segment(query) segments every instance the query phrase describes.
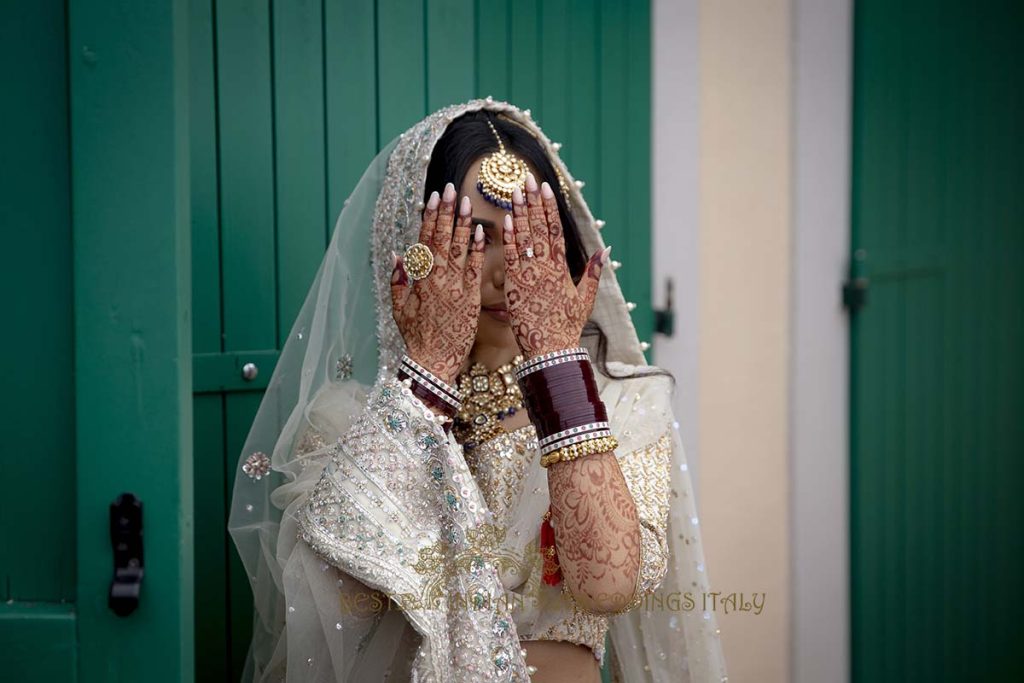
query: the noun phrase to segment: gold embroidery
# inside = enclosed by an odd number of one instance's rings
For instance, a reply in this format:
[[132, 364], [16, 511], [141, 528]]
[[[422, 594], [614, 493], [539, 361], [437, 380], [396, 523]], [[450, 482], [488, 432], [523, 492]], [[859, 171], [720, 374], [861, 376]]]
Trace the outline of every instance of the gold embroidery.
[[507, 530], [494, 524], [485, 523], [467, 530], [466, 535], [467, 544], [461, 551], [453, 553], [450, 542], [443, 538], [439, 539], [427, 547], [419, 549], [416, 561], [410, 565], [417, 573], [431, 577], [431, 581], [427, 586], [428, 595], [439, 587], [433, 585], [445, 577], [461, 571], [475, 574], [482, 562], [490, 561], [499, 571], [513, 569], [520, 570], [522, 565], [516, 555], [503, 549]]
[[656, 590], [664, 578], [668, 562], [667, 527], [668, 523], [670, 487], [670, 466], [672, 451], [672, 433], [667, 430], [653, 443], [619, 456], [619, 465], [635, 503], [640, 523], [641, 541], [641, 562], [635, 592], [629, 604], [617, 613], [628, 611], [639, 605], [644, 596]]
[[669, 507], [669, 469], [672, 450], [671, 433], [667, 431], [654, 442], [644, 447], [632, 451], [618, 457], [618, 463], [634, 499], [639, 517], [650, 524], [653, 529], [664, 532], [667, 526]]
[[445, 569], [450, 569], [454, 566], [468, 566], [471, 559], [479, 555], [490, 555], [495, 554], [505, 537], [506, 531], [492, 524], [486, 523], [467, 531], [467, 545], [460, 553], [450, 557], [452, 543], [443, 538], [439, 539], [430, 545], [419, 550], [416, 562], [412, 564], [413, 569], [419, 574], [439, 574]]
[[537, 456], [537, 438], [535, 429], [531, 424], [508, 432], [504, 432], [466, 452], [466, 462], [478, 485], [489, 509], [499, 523], [504, 523], [512, 512], [513, 503], [521, 496], [523, 482], [529, 466]]

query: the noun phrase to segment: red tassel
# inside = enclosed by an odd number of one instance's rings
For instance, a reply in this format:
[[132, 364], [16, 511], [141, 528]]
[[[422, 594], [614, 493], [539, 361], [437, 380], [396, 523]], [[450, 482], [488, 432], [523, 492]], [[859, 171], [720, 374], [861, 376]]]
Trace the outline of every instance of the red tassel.
[[543, 561], [542, 580], [547, 584], [553, 586], [557, 585], [561, 582], [562, 578], [555, 545], [555, 537], [553, 528], [549, 522], [551, 511], [550, 506], [543, 518], [540, 530], [540, 549]]

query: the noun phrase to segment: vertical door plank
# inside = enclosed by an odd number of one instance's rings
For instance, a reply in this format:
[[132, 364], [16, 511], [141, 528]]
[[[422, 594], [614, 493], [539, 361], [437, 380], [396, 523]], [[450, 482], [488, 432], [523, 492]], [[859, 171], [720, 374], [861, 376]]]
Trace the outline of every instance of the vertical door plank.
[[189, 0], [189, 57], [190, 157], [192, 217], [193, 345], [193, 353], [216, 353], [222, 350], [221, 324], [222, 306], [220, 286], [220, 265], [221, 261], [219, 225], [218, 168], [216, 81], [212, 0]]
[[595, 215], [607, 222], [602, 235], [606, 243], [614, 246], [610, 257], [625, 264], [615, 274], [624, 288], [626, 281], [637, 268], [637, 260], [632, 257], [629, 242], [626, 238], [629, 216], [626, 198], [628, 163], [627, 148], [634, 144], [625, 98], [628, 90], [628, 62], [631, 57], [625, 29], [627, 18], [627, 0], [602, 0], [600, 4], [601, 24], [599, 69], [601, 74], [598, 106], [601, 110], [599, 128], [601, 143], [600, 186], [603, 190]]
[[475, 4], [473, 0], [427, 0], [426, 24], [427, 28], [427, 112], [432, 112], [442, 107], [466, 101], [473, 97], [476, 82], [475, 41]]
[[[221, 210], [221, 229], [223, 250], [224, 350], [271, 349], [277, 345], [277, 290], [275, 216], [275, 135], [273, 101], [274, 86], [271, 41], [271, 18], [268, 4], [233, 0], [216, 4]], [[252, 597], [247, 583], [239, 578], [241, 573], [237, 553], [231, 552], [228, 573], [228, 630], [231, 635], [229, 658], [232, 681], [239, 678], [251, 628]], [[231, 416], [245, 413], [249, 403], [260, 399], [260, 394], [230, 393], [225, 396], [227, 447], [224, 462], [225, 482], [233, 482], [241, 446], [231, 442], [246, 435], [249, 427], [231, 423]]]
[[237, 454], [224, 453], [224, 398], [217, 394], [196, 394], [193, 401], [194, 419], [194, 508], [195, 512], [194, 555], [196, 559], [195, 585], [195, 680], [199, 683], [212, 683], [228, 680], [229, 631], [227, 617], [228, 603], [227, 590], [228, 586], [227, 559], [236, 552], [227, 534], [226, 526], [229, 492], [225, 477], [225, 459], [232, 462]]
[[511, 26], [512, 4], [511, 0], [476, 0], [475, 17], [476, 21], [475, 36], [476, 80], [474, 91], [477, 97], [491, 96], [499, 100], [508, 100], [510, 96], [511, 42], [510, 38]]
[[[227, 571], [230, 578], [227, 593], [228, 610], [227, 618], [230, 637], [229, 660], [230, 681], [240, 681], [251, 638], [253, 619], [253, 594], [242, 563], [237, 552], [233, 550], [229, 555]], [[262, 394], [258, 392], [239, 392], [227, 395], [225, 403], [224, 422], [226, 451], [229, 455], [224, 464], [224, 476], [227, 487], [233, 485], [240, 462], [248, 455], [241, 451], [262, 399]]]
[[276, 345], [276, 306], [274, 162], [274, 128], [273, 124], [269, 9], [266, 4], [229, 0], [217, 3], [216, 11], [220, 161], [221, 231], [223, 251], [224, 350], [269, 349]]
[[382, 147], [426, 115], [426, 55], [424, 30], [425, 20], [422, 2], [406, 2], [402, 0], [378, 0], [377, 37], [378, 91], [379, 108], [378, 113], [379, 129], [378, 148]]
[[[567, 160], [576, 178], [585, 181], [583, 192], [594, 215], [600, 215], [603, 199], [600, 162], [603, 151], [599, 133], [601, 111], [599, 46], [602, 32], [599, 19], [600, 3], [589, 0], [569, 0], [562, 41], [568, 52], [561, 61], [566, 68], [561, 73], [555, 72], [557, 84], [560, 80], [565, 93], [560, 99], [564, 102], [569, 117], [564, 134], [560, 134], [566, 145]], [[621, 138], [613, 139], [607, 145], [620, 144]], [[545, 84], [552, 72], [545, 70]], [[546, 60], [549, 69], [551, 60]]]
[[[71, 226], [68, 112], [68, 87], [65, 3], [52, 0], [26, 4], [6, 3], [0, 6], [0, 57], [5, 65], [0, 137], [0, 224], [3, 230], [5, 256], [0, 285], [5, 295], [5, 327], [1, 347], [6, 400], [3, 420], [5, 443], [4, 474], [11, 485], [0, 500], [0, 601], [5, 602], [50, 602], [71, 601], [75, 596], [75, 522], [73, 510], [75, 487], [75, 453], [68, 440], [75, 427], [74, 394], [73, 236]], [[18, 628], [18, 621], [3, 621], [0, 629]], [[31, 633], [41, 635], [49, 630], [32, 628]], [[16, 643], [28, 642], [15, 633]]]
[[540, 121], [544, 122], [541, 98], [541, 25], [545, 19], [539, 0], [514, 0], [514, 4], [511, 8], [510, 38], [511, 42], [509, 100], [513, 104], [523, 109], [529, 108]]
[[[100, 0], [72, 0], [67, 4], [70, 81], [71, 198], [74, 245], [75, 360], [77, 576], [78, 679], [86, 683], [111, 680], [182, 681], [191, 678], [194, 665], [193, 588], [191, 343], [187, 3], [111, 3]], [[143, 503], [146, 571], [138, 608], [129, 618], [118, 617], [106, 606], [112, 571], [109, 506], [121, 492], [133, 492]]]
[[[885, 481], [892, 476], [885, 473], [898, 461], [895, 453], [886, 453], [896, 414], [886, 384], [880, 380], [898, 370], [899, 361], [891, 358], [893, 351], [881, 342], [894, 330], [892, 321], [898, 319], [897, 285], [886, 285], [872, 278], [871, 315], [857, 315], [852, 319], [851, 332], [855, 352], [851, 358], [851, 453], [851, 497], [857, 501], [872, 496], [878, 504], [854, 505], [851, 528], [853, 680], [881, 682], [892, 658], [891, 649], [896, 641], [886, 610], [888, 596], [879, 592], [896, 586], [887, 577], [886, 557], [882, 551], [892, 543], [885, 535], [894, 531], [894, 520], [888, 519], [889, 508], [881, 502], [887, 499]], [[872, 32], [854, 31], [858, 66], [854, 71], [854, 91], [862, 91], [869, 73], [873, 89], [871, 106], [861, 98], [854, 98], [854, 140], [863, 140], [866, 133], [895, 141], [901, 139], [896, 130], [903, 111], [901, 74], [902, 64], [899, 6], [886, 8], [878, 3], [856, 3], [857, 24], [874, 26]], [[859, 146], [853, 156], [853, 244], [865, 254], [868, 265], [887, 251], [899, 253], [899, 198], [903, 191], [903, 156], [896, 144]], [[887, 229], [868, 232], [857, 229], [865, 223], [885, 225]], [[873, 657], [858, 656], [858, 651], [872, 651]], [[872, 548], [871, 552], [857, 552], [858, 548]]]
[[627, 250], [630, 261], [640, 266], [631, 268], [623, 279], [622, 285], [628, 299], [639, 304], [632, 314], [639, 339], [650, 342], [653, 332], [653, 315], [650, 304], [652, 300], [651, 282], [648, 276], [651, 250], [651, 188], [650, 165], [651, 135], [651, 88], [650, 84], [651, 58], [650, 25], [651, 19], [649, 2], [629, 2], [626, 22], [628, 47], [627, 87], [624, 102], [627, 111], [629, 136], [625, 174], [627, 180], [625, 200], [629, 208], [627, 228], [629, 245]]
[[282, 347], [323, 256], [325, 246], [323, 208], [326, 204], [323, 47], [322, 40], [323, 18], [321, 0], [294, 0], [293, 2], [275, 3], [273, 9], [274, 122], [276, 146], [276, 166], [275, 170], [276, 200], [278, 294], [278, 316], [277, 347]]
[[[603, 0], [600, 5], [599, 108], [599, 132], [602, 143], [600, 166], [600, 217], [607, 222], [603, 235], [605, 242], [613, 246], [612, 258], [624, 264], [616, 273], [626, 299], [637, 304], [632, 316], [640, 340], [650, 341], [652, 334], [651, 294], [649, 272], [651, 244], [650, 240], [649, 175], [650, 141], [649, 38], [648, 15], [638, 10], [638, 4], [620, 0]], [[658, 283], [657, 303], [663, 303], [663, 283]]]
[[378, 145], [376, 50], [376, 31], [374, 3], [361, 0], [324, 0], [324, 78], [327, 149], [327, 182], [326, 233], [328, 242], [344, 202], [356, 185], [363, 172], [377, 153]]
[[[192, 300], [194, 325], [192, 338], [193, 354], [221, 352], [221, 307], [217, 145], [215, 45], [212, 0], [189, 0], [189, 39], [190, 175], [192, 211]], [[221, 396], [195, 395], [193, 401], [194, 425], [193, 434], [194, 480], [193, 485], [195, 581], [194, 616], [195, 642], [195, 676], [197, 681], [222, 681], [226, 677], [228, 638], [226, 623], [226, 562], [229, 550], [226, 530], [222, 401]]]
[[[573, 107], [567, 94], [572, 87], [570, 79], [574, 77], [572, 62], [575, 58], [569, 42], [575, 28], [572, 24], [569, 4], [570, 0], [546, 0], [539, 6], [539, 63], [538, 67], [540, 94], [539, 112], [535, 107], [533, 111], [549, 137], [564, 143], [561, 154], [571, 169], [574, 169], [573, 144], [571, 125]], [[532, 106], [522, 103], [523, 108]]]
[[933, 653], [939, 634], [935, 595], [941, 594], [941, 575], [945, 571], [938, 559], [946, 540], [944, 527], [940, 525], [943, 501], [932, 492], [941, 485], [941, 469], [929, 465], [941, 457], [944, 442], [935, 440], [938, 406], [946, 399], [936, 381], [942, 379], [942, 360], [946, 352], [942, 321], [950, 274], [944, 218], [936, 198], [946, 194], [943, 158], [950, 148], [943, 130], [947, 100], [957, 95], [946, 91], [947, 76], [941, 68], [944, 41], [956, 35], [944, 36], [942, 12], [928, 11], [934, 5], [912, 0], [905, 5], [914, 18], [916, 39], [910, 40], [903, 97], [934, 112], [932, 116], [921, 117], [905, 132], [905, 148], [908, 159], [904, 205], [905, 234], [903, 248], [909, 263], [918, 264], [920, 252], [929, 263], [906, 282], [905, 336], [906, 346], [903, 379], [906, 386], [904, 454], [906, 480], [902, 504], [906, 510], [903, 555], [908, 575], [903, 596], [906, 642], [903, 665], [905, 680], [921, 677], [926, 680], [939, 680], [942, 674]]

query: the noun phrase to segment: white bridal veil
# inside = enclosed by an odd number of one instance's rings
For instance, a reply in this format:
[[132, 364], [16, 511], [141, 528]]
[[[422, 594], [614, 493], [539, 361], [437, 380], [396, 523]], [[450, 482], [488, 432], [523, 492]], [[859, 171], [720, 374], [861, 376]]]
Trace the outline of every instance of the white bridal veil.
[[[531, 131], [565, 178], [570, 191], [570, 205], [588, 256], [604, 246], [594, 219], [554, 146], [524, 110], [487, 98], [439, 110], [387, 144], [369, 166], [339, 215], [329, 246], [275, 368], [238, 463], [228, 526], [254, 593], [254, 634], [242, 680], [333, 681], [409, 680], [409, 671], [396, 664], [417, 647], [417, 635], [398, 610], [339, 610], [337, 604], [364, 587], [321, 558], [297, 537], [295, 511], [303, 505], [325, 466], [331, 446], [359, 415], [376, 378], [393, 374], [405, 347], [390, 312], [390, 251], [401, 253], [418, 238], [426, 172], [434, 145], [452, 120], [467, 112], [486, 109], [505, 114]], [[702, 597], [709, 589], [691, 483], [678, 431], [674, 431], [671, 473], [672, 495], [668, 532], [671, 557], [664, 585], [641, 606], [610, 621], [612, 665], [623, 681], [717, 682], [726, 680], [714, 611], [704, 608]], [[592, 318], [608, 335], [607, 359], [633, 365], [645, 365], [636, 332], [612, 268], [604, 270]]]

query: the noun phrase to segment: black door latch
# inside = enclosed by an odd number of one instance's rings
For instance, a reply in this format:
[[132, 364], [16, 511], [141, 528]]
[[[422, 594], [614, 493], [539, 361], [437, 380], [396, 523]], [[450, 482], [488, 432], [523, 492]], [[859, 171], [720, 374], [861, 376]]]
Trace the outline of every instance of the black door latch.
[[842, 304], [850, 314], [855, 314], [868, 303], [869, 280], [867, 276], [867, 266], [868, 252], [864, 247], [854, 249], [850, 266], [850, 273], [847, 280], [842, 285]]
[[867, 301], [869, 282], [867, 278], [863, 277], [856, 277], [843, 282], [842, 293], [843, 306], [852, 314], [857, 312], [866, 305]]
[[142, 581], [144, 572], [142, 531], [142, 503], [135, 495], [126, 492], [121, 494], [110, 506], [110, 531], [114, 562], [114, 572], [109, 593], [108, 606], [117, 615], [123, 617], [130, 615], [138, 606]]
[[674, 335], [674, 311], [673, 292], [674, 284], [672, 278], [667, 278], [666, 283], [666, 304], [664, 309], [654, 309], [654, 316], [655, 332], [670, 337]]

